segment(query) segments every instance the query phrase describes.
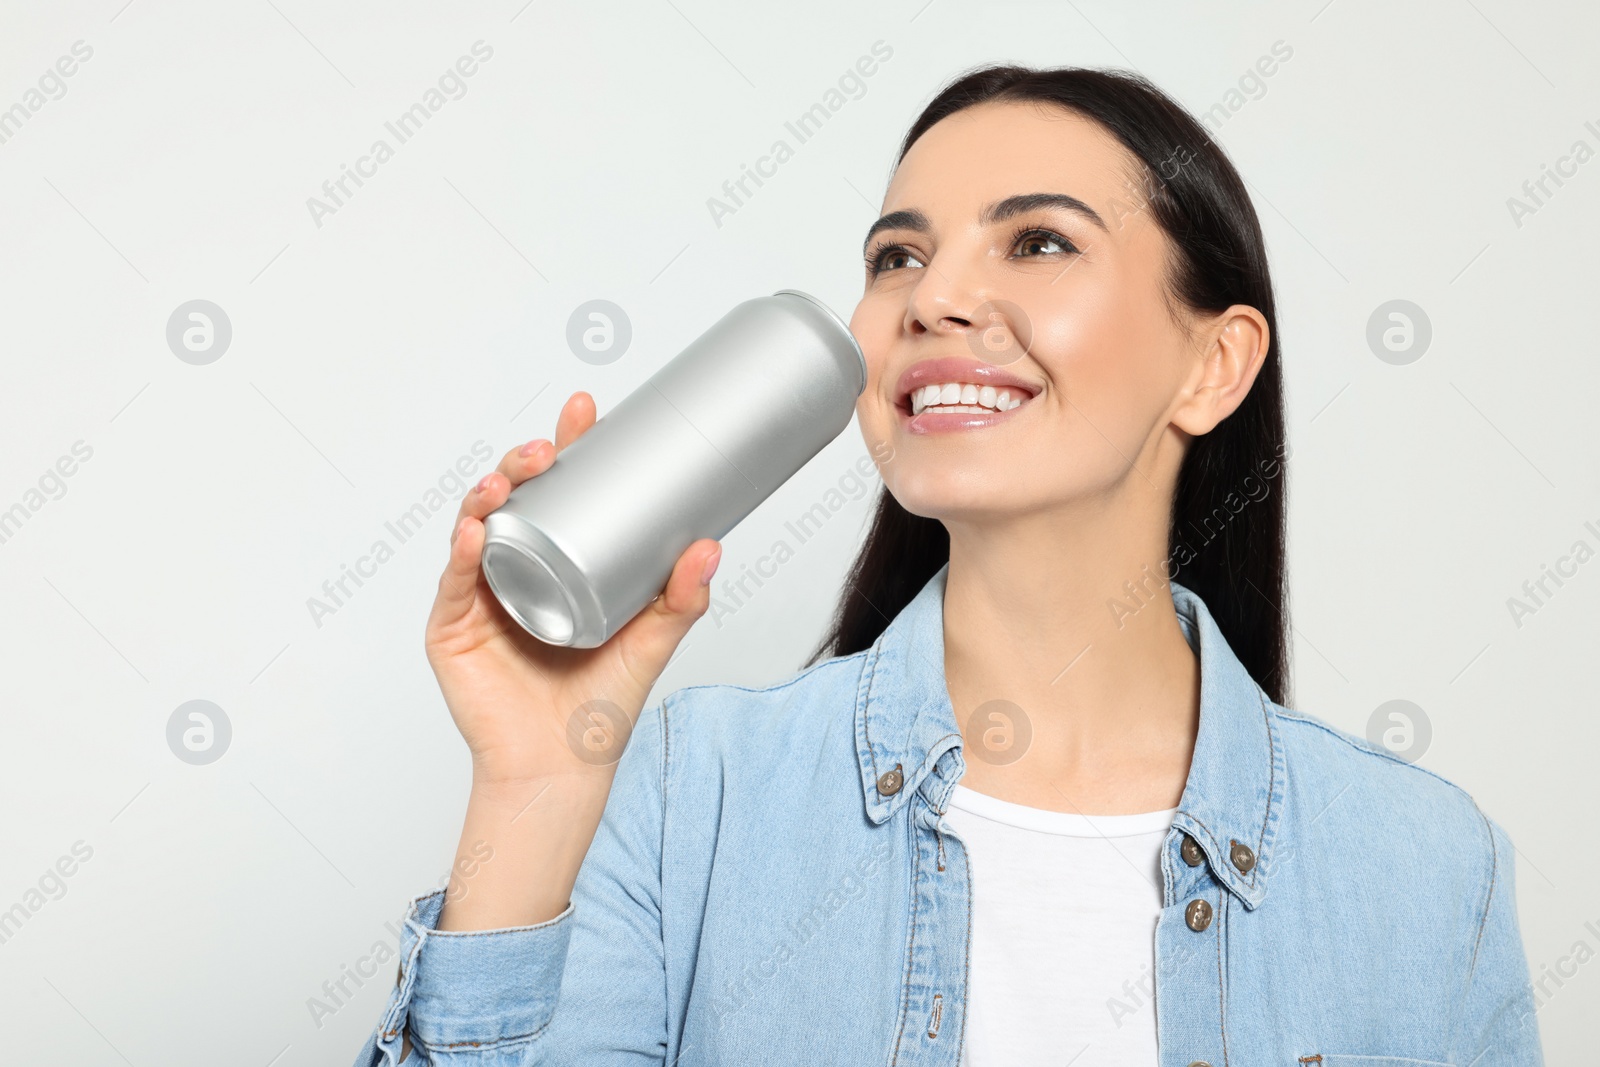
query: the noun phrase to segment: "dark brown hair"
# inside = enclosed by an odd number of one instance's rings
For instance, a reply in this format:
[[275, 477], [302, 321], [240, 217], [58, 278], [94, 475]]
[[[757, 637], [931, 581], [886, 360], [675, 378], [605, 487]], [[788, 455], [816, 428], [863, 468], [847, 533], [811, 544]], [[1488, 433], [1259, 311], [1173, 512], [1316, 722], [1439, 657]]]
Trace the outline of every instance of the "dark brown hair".
[[[1144, 78], [1121, 71], [995, 65], [969, 71], [942, 88], [905, 135], [896, 163], [934, 123], [958, 111], [984, 102], [1032, 102], [1064, 108], [1093, 120], [1114, 136], [1151, 174], [1146, 205], [1172, 244], [1168, 289], [1174, 303], [1199, 312], [1217, 312], [1237, 303], [1253, 307], [1266, 317], [1271, 344], [1254, 384], [1240, 406], [1210, 432], [1193, 439], [1180, 469], [1169, 523], [1167, 576], [1201, 597], [1237, 657], [1273, 702], [1288, 700], [1285, 498], [1287, 457], [1278, 333], [1269, 269], [1260, 225], [1241, 176], [1199, 122]], [[806, 665], [866, 649], [950, 556], [948, 533], [939, 521], [910, 514], [884, 488], [864, 544], [853, 562], [828, 632]]]

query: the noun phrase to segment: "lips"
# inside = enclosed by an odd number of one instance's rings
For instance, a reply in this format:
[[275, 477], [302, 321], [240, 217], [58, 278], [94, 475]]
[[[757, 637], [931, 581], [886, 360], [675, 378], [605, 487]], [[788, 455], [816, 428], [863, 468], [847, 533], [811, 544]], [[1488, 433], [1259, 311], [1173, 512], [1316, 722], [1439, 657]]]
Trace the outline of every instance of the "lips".
[[1020, 393], [1028, 401], [1043, 391], [1041, 386], [993, 365], [974, 359], [959, 357], [944, 357], [920, 361], [908, 368], [901, 376], [896, 385], [896, 404], [907, 413], [911, 411], [910, 395], [914, 390], [930, 384], [952, 382], [981, 386], [990, 385], [997, 389], [1009, 388], [1015, 393]]

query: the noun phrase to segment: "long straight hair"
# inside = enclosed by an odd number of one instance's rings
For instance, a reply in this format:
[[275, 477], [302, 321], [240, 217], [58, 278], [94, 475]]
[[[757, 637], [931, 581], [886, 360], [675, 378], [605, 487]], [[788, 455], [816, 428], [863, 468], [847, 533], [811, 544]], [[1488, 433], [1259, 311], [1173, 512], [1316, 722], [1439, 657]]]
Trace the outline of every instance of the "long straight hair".
[[[1286, 564], [1285, 545], [1287, 458], [1278, 332], [1271, 280], [1259, 221], [1239, 173], [1198, 121], [1143, 77], [1121, 71], [993, 65], [973, 69], [945, 86], [920, 114], [903, 139], [896, 165], [930, 127], [951, 114], [984, 102], [1033, 102], [1056, 105], [1099, 123], [1142, 163], [1150, 177], [1147, 206], [1172, 246], [1167, 287], [1171, 300], [1196, 312], [1217, 312], [1237, 303], [1255, 307], [1270, 328], [1270, 345], [1254, 384], [1238, 408], [1208, 433], [1192, 439], [1180, 469], [1169, 519], [1166, 575], [1200, 596], [1236, 656], [1272, 701], [1284, 705], [1288, 697]], [[910, 514], [883, 488], [867, 536], [850, 569], [827, 634], [806, 664], [867, 649], [949, 557], [949, 533], [938, 520]]]

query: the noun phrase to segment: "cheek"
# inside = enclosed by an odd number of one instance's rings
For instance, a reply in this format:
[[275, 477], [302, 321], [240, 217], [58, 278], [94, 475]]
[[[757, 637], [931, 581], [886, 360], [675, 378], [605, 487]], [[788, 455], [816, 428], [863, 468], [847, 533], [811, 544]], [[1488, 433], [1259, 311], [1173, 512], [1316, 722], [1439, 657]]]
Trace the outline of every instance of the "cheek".
[[868, 392], [872, 390], [883, 374], [886, 362], [900, 325], [900, 317], [886, 307], [876, 307], [864, 300], [857, 307], [849, 322], [849, 328], [863, 352], [868, 372]]
[[1075, 292], [1062, 310], [1035, 321], [1033, 354], [1061, 395], [1060, 406], [1068, 424], [1086, 435], [1084, 440], [1105, 447], [1107, 437], [1119, 455], [1132, 455], [1172, 395], [1174, 362], [1171, 332], [1164, 308], [1127, 299], [1125, 289]]

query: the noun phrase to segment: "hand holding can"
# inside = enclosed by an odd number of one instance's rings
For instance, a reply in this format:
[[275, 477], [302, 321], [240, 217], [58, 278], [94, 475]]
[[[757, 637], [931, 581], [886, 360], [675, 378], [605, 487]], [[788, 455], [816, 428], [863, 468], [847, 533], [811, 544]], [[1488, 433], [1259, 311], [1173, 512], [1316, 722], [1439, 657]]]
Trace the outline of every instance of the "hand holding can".
[[680, 554], [697, 538], [721, 538], [847, 427], [867, 377], [864, 356], [845, 324], [824, 305], [800, 291], [785, 290], [739, 304], [623, 400], [541, 478], [518, 485], [504, 505], [487, 517], [483, 567], [490, 585], [507, 612], [532, 634], [550, 644], [587, 648], [600, 646], [660, 591]]

